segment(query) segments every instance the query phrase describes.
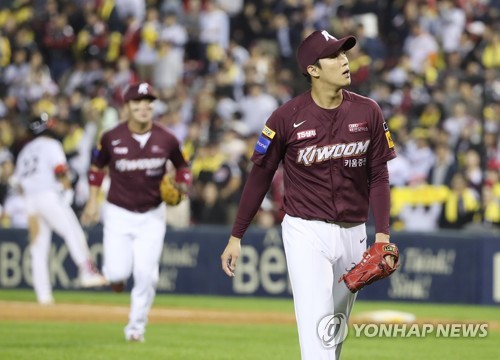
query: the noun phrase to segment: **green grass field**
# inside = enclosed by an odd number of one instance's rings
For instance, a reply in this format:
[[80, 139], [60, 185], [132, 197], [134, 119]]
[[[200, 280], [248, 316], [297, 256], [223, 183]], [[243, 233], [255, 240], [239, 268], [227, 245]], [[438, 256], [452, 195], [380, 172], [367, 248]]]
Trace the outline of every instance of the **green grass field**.
[[[102, 323], [34, 322], [5, 320], [0, 317], [0, 360], [64, 360], [84, 360], [175, 359], [256, 359], [261, 360], [284, 359], [300, 359], [296, 326], [289, 324], [231, 324], [183, 323], [149, 324], [145, 344], [126, 343], [123, 338], [123, 323], [118, 322]], [[500, 359], [500, 331], [498, 327], [500, 320], [500, 307], [370, 302], [358, 301], [354, 308], [353, 315], [366, 311], [386, 309], [408, 311], [423, 319], [443, 319], [460, 322], [483, 322], [496, 323], [496, 329], [491, 329], [485, 338], [437, 338], [433, 335], [422, 338], [382, 338], [354, 337], [351, 328], [343, 349], [343, 360], [379, 359], [384, 360]], [[237, 298], [167, 295], [157, 295], [154, 308], [205, 309], [235, 311], [293, 313], [293, 303], [286, 299]], [[106, 292], [55, 292], [57, 303], [128, 305], [129, 294], [113, 294]], [[34, 293], [28, 290], [0, 290], [0, 300], [34, 302]]]

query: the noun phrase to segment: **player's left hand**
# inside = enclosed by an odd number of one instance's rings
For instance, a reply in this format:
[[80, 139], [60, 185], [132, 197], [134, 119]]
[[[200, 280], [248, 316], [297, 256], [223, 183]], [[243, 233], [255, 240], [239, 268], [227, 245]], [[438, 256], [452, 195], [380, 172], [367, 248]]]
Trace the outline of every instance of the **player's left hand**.
[[366, 250], [361, 261], [357, 264], [339, 279], [339, 282], [344, 281], [348, 289], [353, 293], [355, 293], [367, 285], [391, 275], [397, 269], [399, 260], [399, 251], [396, 245], [388, 241], [388, 235], [386, 240], [377, 236], [375, 244]]
[[240, 255], [241, 251], [241, 239], [231, 236], [225, 249], [221, 256], [222, 268], [223, 270], [228, 276], [233, 277], [235, 276], [234, 272], [237, 264], [237, 261]]
[[[375, 242], [390, 243], [389, 236], [389, 235], [382, 233], [377, 233], [376, 236]], [[391, 255], [387, 255], [386, 254], [385, 259], [388, 265], [392, 268], [395, 266], [396, 258], [395, 256]]]

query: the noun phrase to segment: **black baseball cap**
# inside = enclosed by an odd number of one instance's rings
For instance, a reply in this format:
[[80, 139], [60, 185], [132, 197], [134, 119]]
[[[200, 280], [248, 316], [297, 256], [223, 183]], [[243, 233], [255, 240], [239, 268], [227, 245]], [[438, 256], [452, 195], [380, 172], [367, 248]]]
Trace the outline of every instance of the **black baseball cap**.
[[308, 66], [314, 64], [319, 59], [333, 55], [341, 49], [345, 51], [349, 50], [355, 46], [357, 42], [355, 36], [349, 36], [339, 39], [338, 39], [331, 35], [325, 30], [317, 30], [312, 33], [302, 41], [297, 50], [296, 58], [300, 69], [306, 75]]

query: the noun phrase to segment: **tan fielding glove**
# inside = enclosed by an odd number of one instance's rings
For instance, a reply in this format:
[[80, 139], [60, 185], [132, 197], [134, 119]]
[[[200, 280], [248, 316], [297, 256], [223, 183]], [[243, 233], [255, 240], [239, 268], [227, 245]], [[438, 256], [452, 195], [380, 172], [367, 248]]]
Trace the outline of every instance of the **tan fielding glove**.
[[183, 198], [183, 192], [180, 190], [180, 186], [174, 182], [174, 181], [169, 175], [164, 175], [160, 184], [160, 192], [162, 200], [169, 206], [174, 206], [179, 204]]

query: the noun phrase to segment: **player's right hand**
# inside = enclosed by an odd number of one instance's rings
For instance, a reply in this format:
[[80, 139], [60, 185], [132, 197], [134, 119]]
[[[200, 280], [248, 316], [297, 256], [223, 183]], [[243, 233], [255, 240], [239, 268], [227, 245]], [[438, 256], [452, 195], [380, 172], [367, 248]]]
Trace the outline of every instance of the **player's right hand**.
[[234, 272], [237, 264], [237, 261], [240, 255], [241, 251], [241, 239], [231, 236], [225, 249], [221, 256], [222, 268], [223, 270], [228, 276], [233, 277], [235, 276]]
[[95, 201], [89, 200], [86, 205], [82, 213], [80, 220], [82, 225], [85, 226], [91, 226], [97, 224], [99, 221], [100, 214], [99, 213], [99, 205], [97, 201]]

